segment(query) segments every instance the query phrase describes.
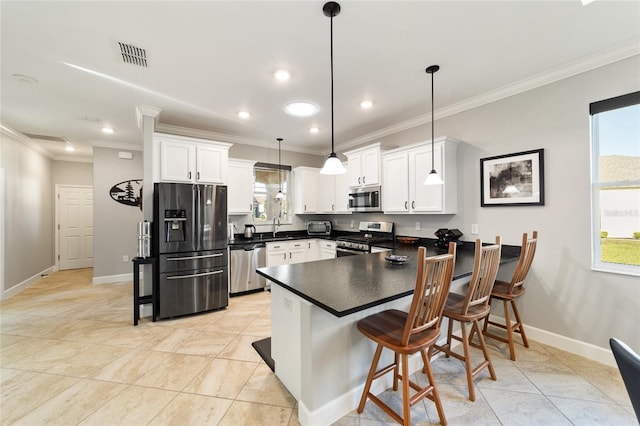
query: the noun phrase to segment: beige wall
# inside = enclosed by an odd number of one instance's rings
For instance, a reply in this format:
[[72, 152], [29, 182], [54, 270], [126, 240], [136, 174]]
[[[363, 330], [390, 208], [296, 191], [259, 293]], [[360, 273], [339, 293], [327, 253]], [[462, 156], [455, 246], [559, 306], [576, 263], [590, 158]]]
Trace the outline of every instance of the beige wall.
[[56, 184], [79, 185], [85, 185], [89, 186], [93, 185], [93, 163], [87, 163], [64, 161], [53, 161], [53, 183]]
[[4, 224], [3, 229], [4, 238], [3, 245], [3, 291], [6, 291], [54, 266], [54, 215], [53, 192], [51, 187], [52, 177], [52, 161], [47, 157], [33, 150], [5, 132], [0, 132], [1, 143], [0, 154], [4, 185], [2, 195]]

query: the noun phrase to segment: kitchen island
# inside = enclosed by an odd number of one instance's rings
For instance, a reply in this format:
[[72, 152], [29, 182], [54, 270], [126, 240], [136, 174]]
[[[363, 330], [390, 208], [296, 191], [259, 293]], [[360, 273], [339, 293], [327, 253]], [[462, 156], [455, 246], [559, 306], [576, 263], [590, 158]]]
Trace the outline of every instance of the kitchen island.
[[[284, 265], [258, 269], [258, 273], [272, 281], [272, 316], [271, 355], [275, 362], [275, 374], [298, 401], [298, 418], [303, 425], [319, 425], [332, 423], [357, 407], [376, 345], [357, 331], [356, 324], [362, 318], [386, 309], [408, 310], [415, 284], [417, 246], [398, 246], [387, 252], [354, 256], [290, 265]], [[468, 281], [473, 270], [473, 244], [466, 243], [458, 248], [452, 291], [459, 290]], [[503, 246], [502, 265], [518, 260], [519, 247]], [[378, 393], [391, 386], [391, 374], [373, 383], [372, 392]], [[410, 256], [409, 260], [403, 265], [392, 264], [384, 259], [391, 253]], [[423, 367], [420, 355], [411, 358], [410, 369], [412, 373]], [[392, 353], [384, 351], [379, 365], [391, 362]], [[428, 256], [444, 253], [444, 250], [429, 248]]]

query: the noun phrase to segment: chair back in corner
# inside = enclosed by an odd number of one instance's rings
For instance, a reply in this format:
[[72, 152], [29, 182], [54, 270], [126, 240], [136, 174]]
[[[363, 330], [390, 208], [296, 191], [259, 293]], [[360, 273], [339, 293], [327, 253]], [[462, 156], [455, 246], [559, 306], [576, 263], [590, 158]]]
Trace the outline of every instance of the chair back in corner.
[[527, 233], [523, 233], [521, 254], [509, 287], [508, 291], [509, 295], [513, 293], [515, 289], [522, 287], [527, 276], [535, 255], [537, 244], [537, 231], [533, 231], [532, 238], [528, 239], [527, 237]]
[[636, 353], [627, 345], [618, 339], [612, 337], [609, 341], [614, 356], [628, 393], [638, 421], [640, 422], [640, 356]]
[[494, 244], [483, 246], [481, 239], [476, 239], [475, 243], [474, 268], [464, 303], [463, 302], [461, 313], [467, 315], [470, 307], [484, 305], [488, 310], [490, 297], [495, 282], [499, 267], [501, 255], [501, 237], [497, 236]]
[[433, 327], [439, 327], [442, 318], [442, 314], [452, 280], [456, 253], [456, 243], [449, 243], [449, 250], [447, 254], [426, 257], [426, 248], [418, 247], [418, 267], [414, 294], [403, 333], [402, 344], [407, 345], [412, 335]]

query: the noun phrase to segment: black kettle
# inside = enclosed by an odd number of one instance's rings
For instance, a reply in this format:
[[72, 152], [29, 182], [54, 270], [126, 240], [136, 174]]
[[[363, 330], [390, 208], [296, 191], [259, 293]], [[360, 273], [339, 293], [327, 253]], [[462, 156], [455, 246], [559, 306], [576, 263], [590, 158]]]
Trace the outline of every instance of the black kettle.
[[252, 224], [247, 224], [245, 225], [244, 234], [244, 238], [249, 239], [253, 238], [254, 233], [256, 233], [256, 229], [254, 225]]

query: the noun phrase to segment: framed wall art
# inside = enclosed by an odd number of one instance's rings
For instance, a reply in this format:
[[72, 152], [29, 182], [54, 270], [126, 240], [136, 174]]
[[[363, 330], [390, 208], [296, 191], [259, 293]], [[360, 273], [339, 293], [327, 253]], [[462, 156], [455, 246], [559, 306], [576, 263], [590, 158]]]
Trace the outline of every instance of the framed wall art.
[[481, 185], [481, 207], [500, 206], [544, 205], [544, 149], [535, 150], [485, 158], [480, 159]]

